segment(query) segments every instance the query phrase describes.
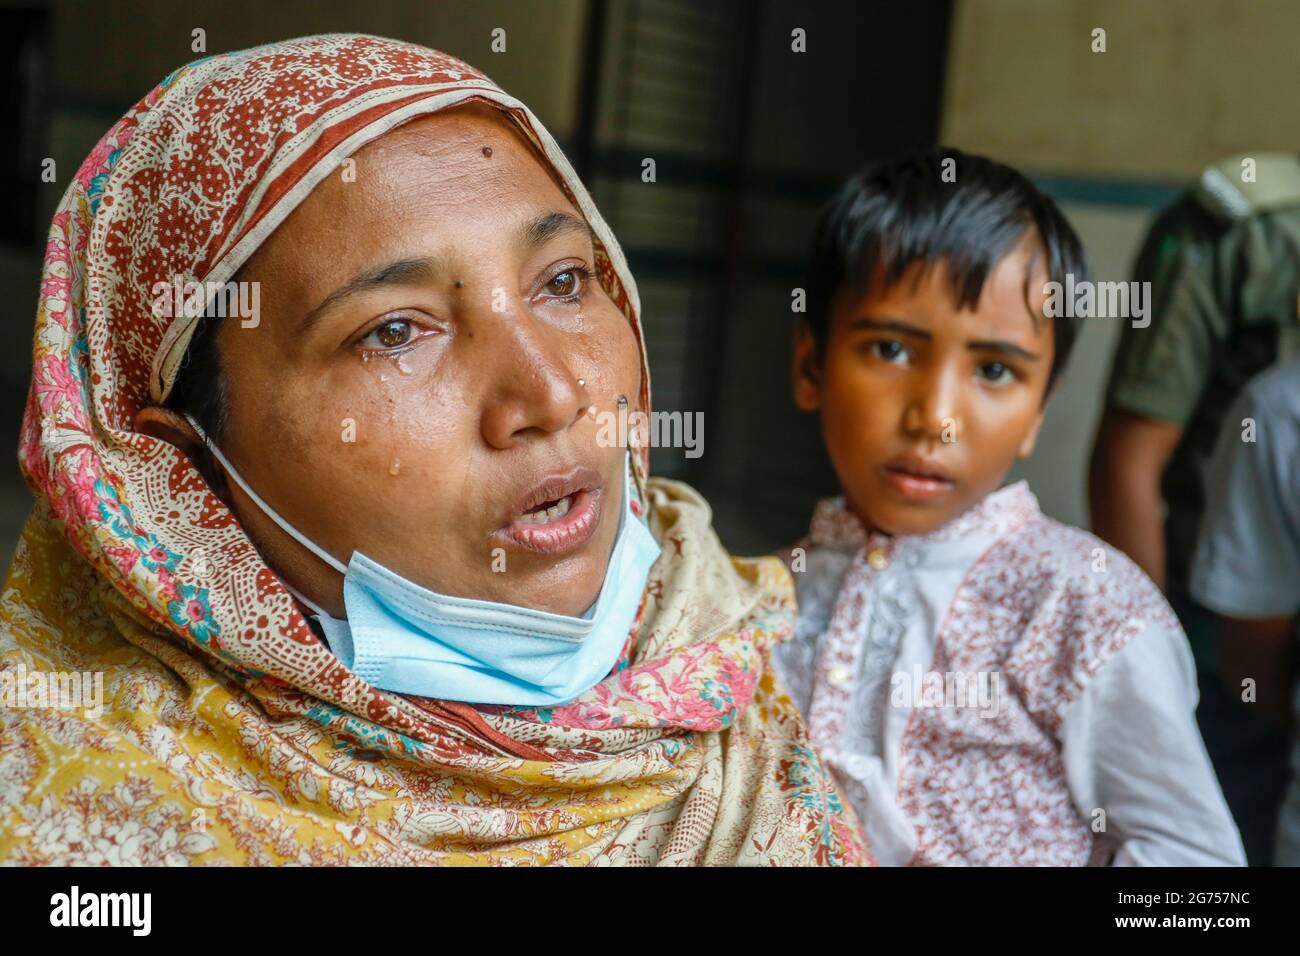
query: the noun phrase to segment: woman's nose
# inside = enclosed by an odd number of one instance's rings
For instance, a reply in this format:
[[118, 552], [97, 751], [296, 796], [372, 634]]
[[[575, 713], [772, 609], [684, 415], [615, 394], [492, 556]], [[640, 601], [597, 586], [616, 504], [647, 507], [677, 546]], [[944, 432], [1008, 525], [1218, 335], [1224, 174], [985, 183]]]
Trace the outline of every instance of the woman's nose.
[[571, 367], [566, 356], [572, 355], [577, 344], [571, 335], [537, 319], [522, 300], [499, 297], [496, 301], [505, 305], [500, 311], [491, 311], [491, 321], [476, 323], [481, 331], [481, 350], [490, 363], [492, 386], [488, 391], [482, 414], [482, 437], [494, 448], [505, 449], [528, 437], [561, 431], [580, 419], [592, 402], [583, 381]]

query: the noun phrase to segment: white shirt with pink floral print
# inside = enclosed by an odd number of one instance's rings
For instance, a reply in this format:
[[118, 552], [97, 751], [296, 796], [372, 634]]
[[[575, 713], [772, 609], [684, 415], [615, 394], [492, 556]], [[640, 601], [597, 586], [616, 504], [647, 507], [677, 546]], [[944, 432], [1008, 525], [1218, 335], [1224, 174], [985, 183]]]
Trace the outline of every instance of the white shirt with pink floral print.
[[838, 497], [819, 503], [809, 534], [790, 555], [801, 609], [796, 633], [775, 651], [775, 667], [807, 721], [815, 743], [862, 819], [877, 859], [884, 865], [1075, 865], [1109, 861], [1116, 865], [1244, 865], [1244, 851], [1195, 724], [1195, 672], [1185, 636], [1158, 588], [1130, 560], [1092, 535], [1044, 517], [1026, 483], [1018, 482], [990, 495], [965, 514], [929, 534], [893, 537], [867, 531]]

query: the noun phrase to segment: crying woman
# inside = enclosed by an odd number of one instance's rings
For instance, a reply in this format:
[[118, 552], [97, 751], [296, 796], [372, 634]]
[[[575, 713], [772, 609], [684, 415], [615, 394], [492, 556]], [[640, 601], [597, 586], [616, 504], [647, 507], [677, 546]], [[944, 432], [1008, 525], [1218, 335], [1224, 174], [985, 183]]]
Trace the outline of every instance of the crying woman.
[[[36, 499], [0, 600], [0, 672], [102, 672], [105, 696], [99, 714], [61, 705], [0, 707], [0, 864], [371, 863], [859, 864], [868, 860], [862, 837], [769, 666], [769, 649], [792, 630], [792, 582], [777, 559], [731, 559], [711, 531], [708, 505], [684, 484], [647, 478], [645, 443], [598, 441], [601, 415], [651, 410], [637, 289], [616, 241], [551, 137], [527, 108], [466, 64], [416, 45], [357, 35], [324, 35], [208, 58], [170, 74], [105, 135], [71, 182], [50, 228], [19, 459]], [[256, 288], [258, 322], [219, 318], [211, 308], [151, 309], [156, 284]]]

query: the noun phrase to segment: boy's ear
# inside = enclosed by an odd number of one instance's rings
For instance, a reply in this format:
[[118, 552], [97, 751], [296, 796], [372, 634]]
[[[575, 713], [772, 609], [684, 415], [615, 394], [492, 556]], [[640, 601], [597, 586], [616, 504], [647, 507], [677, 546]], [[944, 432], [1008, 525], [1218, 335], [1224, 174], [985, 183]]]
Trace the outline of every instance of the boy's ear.
[[1023, 459], [1029, 458], [1035, 447], [1037, 438], [1046, 414], [1046, 407], [1040, 407], [1036, 417], [1017, 451], [1018, 458]]
[[803, 411], [817, 411], [821, 406], [821, 367], [817, 352], [816, 341], [811, 329], [806, 321], [800, 321], [796, 324], [794, 336], [792, 369], [793, 377], [793, 396], [796, 406]]

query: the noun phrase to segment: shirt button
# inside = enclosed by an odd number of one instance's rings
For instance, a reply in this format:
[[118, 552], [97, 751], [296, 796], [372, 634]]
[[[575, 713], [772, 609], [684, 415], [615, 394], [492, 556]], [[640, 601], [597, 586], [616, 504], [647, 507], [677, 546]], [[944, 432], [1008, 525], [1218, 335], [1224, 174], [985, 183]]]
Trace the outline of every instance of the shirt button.
[[840, 666], [836, 666], [829, 671], [828, 678], [830, 684], [835, 687], [841, 687], [849, 681], [850, 674], [847, 668]]
[[880, 548], [871, 548], [867, 554], [867, 559], [868, 563], [873, 569], [882, 570], [888, 566], [889, 560], [884, 550]]

